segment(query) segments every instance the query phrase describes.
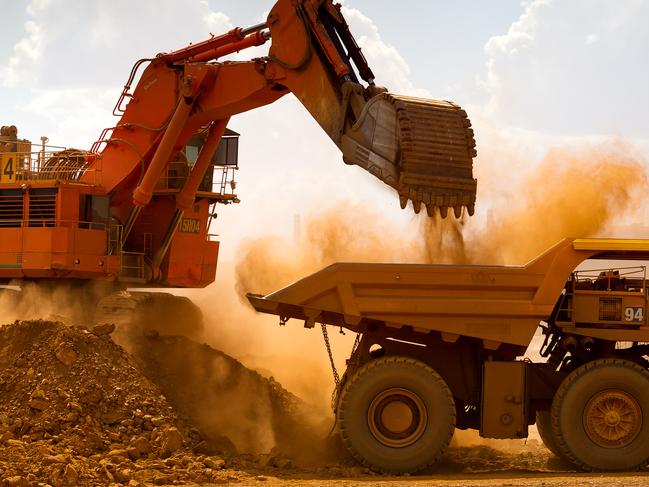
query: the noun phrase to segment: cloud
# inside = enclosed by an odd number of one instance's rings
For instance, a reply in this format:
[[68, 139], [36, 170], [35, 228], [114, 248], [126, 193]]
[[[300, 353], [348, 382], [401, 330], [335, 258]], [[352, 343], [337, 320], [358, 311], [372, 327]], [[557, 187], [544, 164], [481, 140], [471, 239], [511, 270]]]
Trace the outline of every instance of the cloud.
[[229, 30], [232, 26], [224, 13], [211, 10], [206, 1], [192, 0], [180, 3], [173, 0], [144, 0], [136, 2], [117, 0], [109, 3], [95, 2], [32, 0], [26, 10], [30, 18], [25, 24], [25, 35], [15, 43], [13, 52], [2, 75], [3, 85], [13, 87], [25, 83], [40, 89], [82, 87], [122, 83], [130, 65], [141, 57], [152, 57], [160, 51], [171, 50], [207, 38], [210, 31], [220, 33]]
[[7, 66], [0, 75], [3, 81], [4, 87], [14, 87], [23, 82], [28, 82], [30, 78], [30, 74], [35, 68], [42, 57], [43, 45], [43, 30], [41, 25], [33, 21], [27, 21], [25, 25], [26, 36], [15, 44], [13, 54], [8, 61]]
[[623, 0], [612, 3], [605, 0], [578, 0], [567, 2], [548, 0], [533, 0], [526, 4], [524, 11], [505, 34], [491, 37], [485, 45], [486, 61], [486, 72], [481, 78], [482, 87], [488, 95], [487, 112], [491, 119], [502, 126], [512, 126], [549, 134], [576, 135], [621, 135], [643, 138], [649, 130], [649, 121], [636, 113], [640, 108], [649, 106], [649, 58], [646, 53], [649, 37], [645, 19], [649, 18], [649, 2], [637, 0]]
[[34, 139], [43, 134], [47, 135], [54, 144], [88, 148], [104, 127], [115, 125], [112, 108], [134, 62], [141, 58], [154, 56], [159, 52], [172, 50], [209, 37], [210, 31], [219, 34], [231, 29], [232, 25], [224, 13], [212, 10], [205, 0], [190, 0], [180, 3], [173, 0], [145, 0], [134, 2], [126, 0], [81, 2], [74, 0], [31, 0], [26, 10], [28, 18], [22, 37], [15, 40], [13, 50], [5, 62], [0, 61], [6, 68], [0, 72], [0, 82], [5, 88], [0, 94], [0, 103], [11, 116], [10, 123], [17, 124], [22, 135]]

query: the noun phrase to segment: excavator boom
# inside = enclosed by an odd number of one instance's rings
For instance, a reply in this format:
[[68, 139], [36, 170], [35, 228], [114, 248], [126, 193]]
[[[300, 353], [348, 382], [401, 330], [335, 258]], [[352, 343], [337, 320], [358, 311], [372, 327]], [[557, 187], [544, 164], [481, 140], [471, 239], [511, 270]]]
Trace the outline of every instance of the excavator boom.
[[[267, 18], [272, 40], [270, 60], [284, 68], [286, 75], [284, 83], [297, 97], [340, 149], [345, 163], [358, 165], [397, 191], [403, 209], [410, 199], [417, 214], [423, 203], [431, 217], [437, 207], [444, 218], [450, 207], [459, 218], [463, 206], [473, 215], [476, 195], [476, 182], [472, 175], [472, 161], [476, 154], [474, 136], [467, 114], [452, 102], [395, 95], [376, 85], [374, 75], [352, 35], [342, 14], [340, 4], [335, 5], [329, 0], [303, 0], [296, 2], [279, 0]], [[359, 77], [368, 85], [361, 85]]]
[[[49, 151], [44, 137], [36, 154], [29, 141], [19, 140], [14, 127], [3, 128], [0, 138], [0, 279], [99, 279], [125, 281], [131, 286], [202, 287], [214, 281], [219, 243], [209, 234], [216, 204], [238, 203], [232, 176], [237, 168], [236, 134], [227, 128], [231, 117], [272, 103], [292, 92], [341, 152], [344, 163], [357, 165], [397, 191], [402, 208], [411, 200], [415, 213], [425, 206], [429, 215], [474, 212], [476, 182], [471, 175], [475, 144], [467, 114], [452, 102], [397, 95], [378, 85], [374, 74], [343, 17], [341, 6], [329, 0], [277, 0], [263, 23], [247, 28], [235, 28], [221, 35], [136, 62], [113, 111], [120, 121], [105, 130], [89, 151]], [[266, 55], [241, 62], [222, 60], [226, 55], [268, 44]]]
[[[410, 199], [417, 214], [423, 203], [431, 217], [437, 207], [444, 218], [451, 207], [458, 218], [464, 206], [473, 215], [477, 185], [472, 175], [472, 161], [476, 153], [471, 124], [464, 111], [452, 102], [395, 95], [376, 85], [374, 75], [352, 35], [338, 5], [329, 0], [278, 0], [269, 14], [266, 22], [247, 29], [236, 28], [225, 34], [172, 52], [158, 55], [145, 70], [132, 95], [128, 84], [115, 112], [123, 116], [103, 152], [103, 160], [120, 159], [104, 182], [109, 189], [119, 186], [142, 164], [136, 154], [144, 154], [147, 170], [134, 192], [133, 205], [141, 207], [146, 205], [165, 162], [200, 127], [273, 102], [287, 93], [293, 93], [341, 151], [344, 161], [361, 167], [397, 191], [403, 208]], [[271, 40], [268, 56], [241, 63], [215, 62], [221, 57], [248, 47], [261, 45]], [[126, 139], [138, 146], [137, 153], [125, 157], [119, 142]], [[137, 127], [159, 127], [159, 137], [152, 137]], [[126, 99], [131, 99], [124, 109], [121, 103]]]

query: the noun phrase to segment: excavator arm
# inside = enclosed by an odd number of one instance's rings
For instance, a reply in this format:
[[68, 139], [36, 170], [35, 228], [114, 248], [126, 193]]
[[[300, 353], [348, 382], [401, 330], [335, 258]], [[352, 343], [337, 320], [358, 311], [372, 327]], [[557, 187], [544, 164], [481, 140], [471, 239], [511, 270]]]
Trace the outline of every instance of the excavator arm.
[[[458, 218], [464, 206], [473, 215], [477, 182], [472, 178], [472, 160], [475, 155], [475, 142], [467, 114], [454, 103], [395, 95], [376, 85], [373, 74], [351, 33], [338, 5], [329, 0], [278, 0], [268, 15], [267, 22], [248, 29], [235, 28], [229, 33], [138, 63], [116, 107], [121, 122], [106, 132], [95, 149], [104, 144], [101, 157], [90, 165], [102, 165], [102, 184], [118, 205], [132, 198], [132, 208], [126, 226], [126, 234], [137, 218], [138, 211], [149, 203], [155, 185], [167, 163], [194, 133], [208, 125], [211, 142], [204, 147], [202, 155], [176, 199], [180, 210], [190, 205], [211, 155], [205, 149], [215, 150], [230, 116], [272, 103], [289, 92], [295, 95], [341, 151], [345, 162], [360, 166], [397, 191], [403, 208], [410, 199], [417, 213], [424, 204], [431, 216], [437, 207], [443, 217], [451, 207]], [[217, 62], [222, 56], [271, 41], [267, 56], [244, 62]], [[137, 69], [149, 61], [134, 90], [130, 91]]]
[[[477, 184], [472, 175], [472, 159], [476, 155], [473, 131], [465, 112], [451, 102], [392, 95], [384, 88], [376, 86], [374, 75], [351, 33], [338, 5], [326, 0], [304, 0], [297, 2], [279, 0], [267, 18], [272, 40], [269, 58], [274, 70], [282, 76], [281, 82], [290, 89], [339, 148], [346, 163], [358, 165], [398, 191], [402, 209], [410, 199], [417, 214], [424, 204], [431, 217], [437, 207], [444, 218], [450, 206], [459, 218], [463, 206], [473, 215]], [[368, 85], [361, 85], [359, 77]]]

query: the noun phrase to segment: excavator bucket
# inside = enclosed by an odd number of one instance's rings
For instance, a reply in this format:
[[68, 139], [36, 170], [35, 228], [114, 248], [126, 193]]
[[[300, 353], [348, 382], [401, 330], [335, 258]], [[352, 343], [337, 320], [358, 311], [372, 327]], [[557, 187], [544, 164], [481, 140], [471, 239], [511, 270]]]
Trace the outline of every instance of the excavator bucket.
[[361, 166], [382, 181], [397, 190], [403, 209], [411, 199], [415, 213], [419, 213], [422, 203], [431, 217], [438, 207], [442, 217], [446, 217], [449, 208], [453, 209], [455, 216], [459, 218], [465, 206], [470, 216], [474, 213], [476, 194], [476, 181], [473, 177], [472, 170], [473, 159], [476, 155], [474, 134], [466, 112], [452, 102], [411, 97], [382, 93], [368, 101], [355, 125], [342, 136], [341, 145], [345, 162]]

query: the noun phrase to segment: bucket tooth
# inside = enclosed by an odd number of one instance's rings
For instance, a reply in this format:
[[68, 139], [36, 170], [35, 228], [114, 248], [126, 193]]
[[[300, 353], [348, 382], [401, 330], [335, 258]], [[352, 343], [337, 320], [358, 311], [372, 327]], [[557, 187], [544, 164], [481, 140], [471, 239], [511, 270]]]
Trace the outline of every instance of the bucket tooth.
[[407, 205], [408, 201], [408, 197], [403, 195], [399, 195], [399, 201], [401, 209], [405, 209]]
[[461, 205], [457, 205], [453, 207], [454, 213], [455, 218], [458, 219], [461, 217], [462, 213], [462, 207]]
[[431, 203], [426, 205], [426, 208], [428, 216], [432, 218], [435, 214], [435, 205]]
[[469, 204], [468, 206], [467, 204], [467, 209], [469, 216], [473, 216], [475, 212], [475, 204]]
[[415, 214], [419, 214], [421, 210], [421, 201], [417, 200], [413, 200], [413, 207]]
[[448, 207], [446, 206], [441, 206], [440, 208], [439, 206], [440, 212], [440, 216], [441, 214], [442, 219], [444, 219], [447, 217], [448, 211]]

